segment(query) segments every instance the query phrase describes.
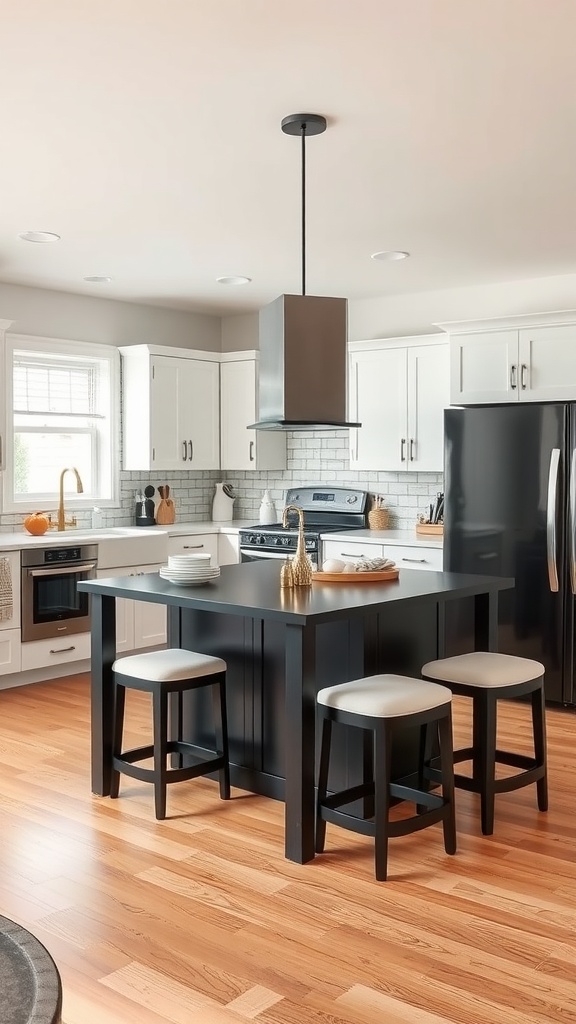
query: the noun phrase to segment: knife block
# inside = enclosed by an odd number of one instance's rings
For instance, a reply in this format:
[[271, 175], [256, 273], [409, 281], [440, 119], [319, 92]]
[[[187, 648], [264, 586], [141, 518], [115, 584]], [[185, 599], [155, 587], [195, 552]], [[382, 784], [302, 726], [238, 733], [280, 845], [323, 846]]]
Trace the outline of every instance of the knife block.
[[416, 533], [422, 535], [430, 535], [443, 536], [443, 524], [421, 523], [416, 523]]
[[172, 525], [175, 521], [175, 508], [173, 500], [170, 498], [162, 498], [159, 503], [156, 510], [156, 523], [159, 525]]

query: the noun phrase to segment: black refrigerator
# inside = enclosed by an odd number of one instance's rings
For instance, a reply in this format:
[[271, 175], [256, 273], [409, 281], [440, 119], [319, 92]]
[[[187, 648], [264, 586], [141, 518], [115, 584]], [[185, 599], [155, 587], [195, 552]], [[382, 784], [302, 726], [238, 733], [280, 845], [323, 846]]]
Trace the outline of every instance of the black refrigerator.
[[[515, 589], [499, 595], [499, 651], [537, 660], [546, 665], [545, 688], [547, 701], [568, 706], [575, 705], [576, 529], [576, 404], [505, 405], [447, 409], [445, 415], [444, 569], [449, 570], [515, 578]], [[471, 649], [471, 608], [451, 608], [448, 626], [448, 654]]]

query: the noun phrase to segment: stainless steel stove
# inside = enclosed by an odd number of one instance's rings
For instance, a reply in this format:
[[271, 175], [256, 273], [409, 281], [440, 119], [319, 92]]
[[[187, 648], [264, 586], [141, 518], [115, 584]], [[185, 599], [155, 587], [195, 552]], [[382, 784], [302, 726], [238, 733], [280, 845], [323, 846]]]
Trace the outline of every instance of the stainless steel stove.
[[[320, 485], [313, 487], [290, 488], [286, 492], [285, 505], [298, 505], [304, 511], [304, 533], [306, 550], [312, 561], [318, 564], [320, 553], [320, 535], [329, 532], [366, 528], [368, 495], [365, 491]], [[240, 531], [240, 557], [243, 562], [271, 558], [284, 559], [295, 552], [298, 538], [298, 517], [293, 513], [289, 513], [289, 525], [286, 529], [279, 523], [264, 526], [259, 524]]]

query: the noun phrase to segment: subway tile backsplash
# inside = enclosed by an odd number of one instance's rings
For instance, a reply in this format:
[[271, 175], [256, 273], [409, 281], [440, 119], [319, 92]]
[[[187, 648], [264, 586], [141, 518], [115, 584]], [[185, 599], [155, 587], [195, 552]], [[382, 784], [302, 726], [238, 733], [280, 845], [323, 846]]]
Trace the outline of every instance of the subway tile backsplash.
[[[437, 491], [443, 489], [443, 474], [375, 471], [360, 473], [349, 468], [348, 430], [336, 431], [289, 432], [287, 436], [287, 469], [279, 472], [238, 472], [222, 470], [206, 472], [177, 472], [155, 473], [121, 472], [121, 503], [119, 508], [102, 510], [103, 526], [132, 526], [134, 519], [134, 494], [150, 483], [156, 487], [168, 483], [175, 503], [177, 521], [206, 521], [211, 519], [211, 507], [216, 481], [224, 480], [232, 485], [237, 496], [234, 507], [234, 519], [258, 519], [259, 506], [264, 489], [268, 489], [280, 513], [287, 487], [322, 483], [360, 488], [383, 496], [390, 515], [390, 527], [411, 530], [419, 512], [426, 512]], [[0, 531], [21, 530], [23, 516], [17, 515], [0, 515]], [[76, 514], [79, 527], [91, 526], [91, 513], [87, 511]]]

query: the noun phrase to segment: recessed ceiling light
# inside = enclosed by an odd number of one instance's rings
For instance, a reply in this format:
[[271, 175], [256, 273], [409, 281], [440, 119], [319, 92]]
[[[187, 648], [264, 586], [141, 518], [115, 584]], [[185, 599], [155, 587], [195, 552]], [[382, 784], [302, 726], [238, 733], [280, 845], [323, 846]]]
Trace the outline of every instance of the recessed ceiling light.
[[377, 252], [371, 255], [371, 259], [382, 261], [392, 261], [401, 260], [409, 257], [410, 253], [403, 251], [380, 251], [382, 252]]
[[216, 279], [218, 283], [225, 285], [242, 285], [250, 283], [252, 279], [248, 277], [244, 276], [223, 276]]
[[84, 281], [92, 283], [107, 283], [111, 282], [114, 278], [107, 276], [100, 276], [94, 275], [96, 276], [87, 276], [83, 278]]
[[49, 243], [59, 241], [61, 236], [55, 233], [43, 231], [28, 231], [18, 234], [18, 236], [21, 240], [38, 243]]

